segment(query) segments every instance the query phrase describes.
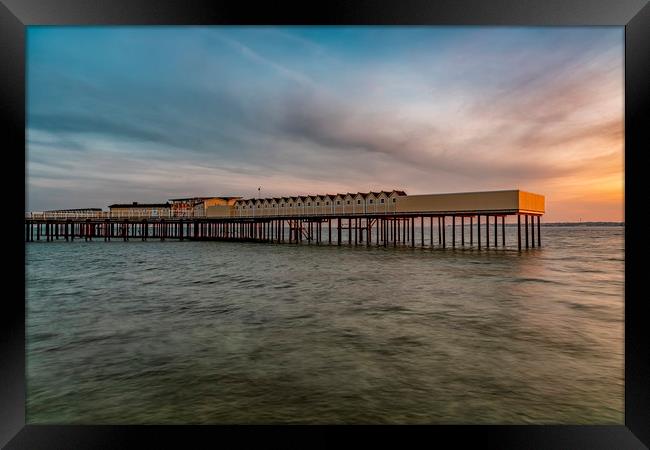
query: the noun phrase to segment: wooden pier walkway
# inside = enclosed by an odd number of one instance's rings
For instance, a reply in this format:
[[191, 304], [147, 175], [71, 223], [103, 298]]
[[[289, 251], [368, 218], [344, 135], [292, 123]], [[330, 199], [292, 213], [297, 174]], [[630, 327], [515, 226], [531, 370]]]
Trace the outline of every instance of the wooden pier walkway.
[[[450, 211], [446, 212], [389, 213], [287, 216], [231, 217], [104, 217], [100, 214], [95, 217], [79, 217], [74, 215], [38, 216], [28, 214], [25, 219], [25, 242], [63, 240], [67, 241], [116, 240], [177, 240], [204, 241], [211, 240], [245, 242], [364, 246], [399, 246], [437, 248], [469, 248], [474, 249], [507, 248], [526, 249], [541, 247], [541, 214], [522, 213], [518, 211], [503, 211], [459, 212]], [[516, 243], [506, 241], [506, 221], [508, 217], [516, 218], [516, 223], [507, 223], [517, 227]]]

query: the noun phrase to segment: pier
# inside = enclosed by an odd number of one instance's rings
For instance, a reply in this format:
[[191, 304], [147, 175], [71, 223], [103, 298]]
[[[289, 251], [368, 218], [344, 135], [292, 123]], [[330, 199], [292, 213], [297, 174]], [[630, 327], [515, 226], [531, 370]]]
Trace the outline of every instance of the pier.
[[[442, 194], [397, 197], [390, 210], [369, 212], [367, 206], [358, 212], [336, 212], [331, 208], [325, 211], [306, 211], [302, 209], [288, 214], [280, 208], [268, 207], [268, 212], [258, 208], [240, 209], [234, 204], [225, 208], [221, 206], [217, 215], [210, 216], [210, 212], [190, 217], [170, 214], [162, 217], [138, 209], [138, 213], [91, 211], [77, 212], [72, 210], [46, 213], [27, 213], [25, 220], [25, 242], [44, 241], [140, 240], [219, 241], [329, 245], [474, 249], [481, 250], [515, 248], [519, 251], [542, 247], [541, 218], [544, 212], [544, 196], [515, 190], [476, 193]], [[517, 227], [515, 243], [506, 239], [506, 225]], [[252, 203], [258, 202], [263, 206], [265, 199], [252, 199]], [[238, 200], [240, 206], [250, 200]]]

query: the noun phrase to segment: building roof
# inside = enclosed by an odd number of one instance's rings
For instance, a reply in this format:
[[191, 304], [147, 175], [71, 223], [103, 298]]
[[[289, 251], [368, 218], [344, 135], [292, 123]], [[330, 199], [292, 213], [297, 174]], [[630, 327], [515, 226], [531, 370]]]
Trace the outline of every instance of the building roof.
[[102, 211], [102, 209], [100, 208], [76, 208], [72, 209], [65, 209], [47, 210], [42, 212], [73, 212], [94, 211]]
[[114, 204], [107, 206], [110, 208], [145, 208], [149, 207], [151, 208], [158, 207], [156, 208], [168, 207], [172, 206], [168, 203], [142, 203], [134, 202], [130, 204]]
[[195, 197], [181, 198], [169, 199], [169, 201], [177, 201], [198, 200], [206, 200], [216, 198], [226, 200], [239, 199], [243, 198], [240, 196], [199, 196]]
[[[290, 196], [279, 197], [259, 198], [228, 197], [197, 197], [193, 199], [207, 198], [237, 199], [240, 202], [263, 202], [265, 201], [270, 202], [275, 199], [276, 201], [281, 200], [297, 201], [299, 200], [316, 199], [319, 197], [324, 199], [327, 198], [333, 199], [338, 196], [343, 197], [349, 196], [353, 198], [360, 195], [364, 198], [371, 194], [378, 196], [382, 193], [386, 194], [388, 196], [394, 193], [398, 195], [406, 195], [406, 192], [401, 190], [382, 191], [376, 192], [367, 192], [363, 193], [361, 192], [353, 193], [323, 194], [310, 195]], [[187, 199], [174, 199], [177, 200], [189, 200]]]

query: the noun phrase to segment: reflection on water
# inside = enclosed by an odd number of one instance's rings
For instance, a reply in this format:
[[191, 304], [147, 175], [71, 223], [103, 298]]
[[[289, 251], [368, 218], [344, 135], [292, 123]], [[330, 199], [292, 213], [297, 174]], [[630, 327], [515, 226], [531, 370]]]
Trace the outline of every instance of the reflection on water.
[[588, 424], [623, 423], [623, 308], [624, 258], [622, 228], [548, 228], [543, 228], [543, 248], [521, 253], [492, 249], [488, 252], [396, 248], [361, 248], [206, 242], [60, 242], [27, 244], [27, 422], [32, 423], [538, 423]]

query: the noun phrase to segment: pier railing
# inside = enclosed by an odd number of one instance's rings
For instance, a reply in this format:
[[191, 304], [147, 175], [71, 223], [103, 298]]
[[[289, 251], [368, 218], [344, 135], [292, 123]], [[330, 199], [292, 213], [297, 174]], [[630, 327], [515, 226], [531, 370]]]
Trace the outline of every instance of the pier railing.
[[173, 218], [205, 218], [205, 215], [191, 212], [159, 212], [155, 213], [151, 212], [132, 212], [134, 211], [124, 212], [93, 211], [83, 212], [49, 212], [29, 212], [25, 213], [25, 219], [33, 220], [56, 219], [60, 220], [65, 219], [75, 220], [80, 219], [148, 219]]

